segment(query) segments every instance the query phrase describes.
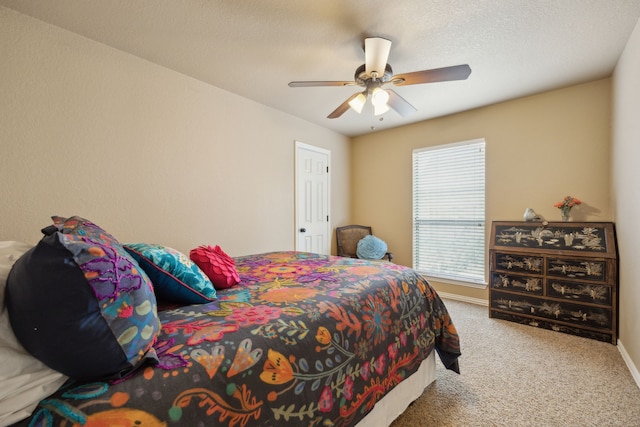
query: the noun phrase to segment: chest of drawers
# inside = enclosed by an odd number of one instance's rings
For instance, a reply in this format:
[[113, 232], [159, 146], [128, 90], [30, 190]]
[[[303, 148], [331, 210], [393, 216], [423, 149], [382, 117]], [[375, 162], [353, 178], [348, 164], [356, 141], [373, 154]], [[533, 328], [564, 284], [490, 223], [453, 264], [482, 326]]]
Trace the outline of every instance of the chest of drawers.
[[498, 221], [492, 223], [490, 247], [490, 263], [489, 316], [515, 322], [613, 343], [617, 343], [617, 310], [618, 302], [617, 253], [614, 224], [609, 222], [551, 222], [547, 223]]

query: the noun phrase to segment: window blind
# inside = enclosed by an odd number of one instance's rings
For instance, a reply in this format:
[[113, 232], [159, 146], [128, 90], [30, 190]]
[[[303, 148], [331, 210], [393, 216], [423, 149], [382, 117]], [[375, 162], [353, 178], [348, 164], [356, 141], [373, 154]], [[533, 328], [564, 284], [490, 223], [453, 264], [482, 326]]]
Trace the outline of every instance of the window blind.
[[485, 283], [485, 139], [413, 150], [413, 264], [414, 268], [430, 276], [467, 282]]

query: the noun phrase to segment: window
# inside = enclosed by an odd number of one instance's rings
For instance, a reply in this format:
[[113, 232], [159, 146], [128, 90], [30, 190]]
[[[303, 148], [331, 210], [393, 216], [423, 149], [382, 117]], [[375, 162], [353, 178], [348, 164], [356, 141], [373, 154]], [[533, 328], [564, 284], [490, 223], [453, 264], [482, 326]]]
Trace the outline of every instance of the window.
[[413, 267], [431, 277], [481, 284], [485, 282], [485, 139], [464, 142], [414, 150], [413, 155]]

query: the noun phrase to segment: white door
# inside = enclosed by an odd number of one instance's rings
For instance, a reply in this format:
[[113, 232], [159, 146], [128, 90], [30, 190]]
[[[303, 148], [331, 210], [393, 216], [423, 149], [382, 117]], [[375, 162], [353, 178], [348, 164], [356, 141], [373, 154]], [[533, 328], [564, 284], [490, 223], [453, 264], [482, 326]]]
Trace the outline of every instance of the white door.
[[329, 217], [329, 169], [330, 151], [296, 141], [295, 152], [295, 167], [296, 173], [295, 182], [296, 230], [295, 247], [297, 251], [311, 252], [321, 254], [330, 254], [329, 238], [330, 234]]

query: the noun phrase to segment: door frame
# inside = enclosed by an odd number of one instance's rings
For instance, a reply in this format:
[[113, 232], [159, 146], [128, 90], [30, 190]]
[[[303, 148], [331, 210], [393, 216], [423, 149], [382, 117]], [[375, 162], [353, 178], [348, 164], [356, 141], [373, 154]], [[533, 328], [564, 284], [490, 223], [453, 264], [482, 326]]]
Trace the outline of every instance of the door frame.
[[300, 178], [298, 167], [300, 163], [299, 156], [301, 150], [311, 151], [322, 154], [327, 155], [327, 165], [328, 169], [327, 178], [326, 204], [327, 212], [329, 219], [326, 223], [326, 228], [325, 247], [328, 255], [331, 255], [331, 223], [332, 219], [331, 210], [331, 151], [326, 149], [301, 142], [296, 140], [294, 144], [295, 157], [294, 162], [294, 227], [293, 231], [294, 235], [294, 250], [299, 250], [298, 245], [298, 231], [299, 227], [298, 220], [299, 216], [297, 192]]

